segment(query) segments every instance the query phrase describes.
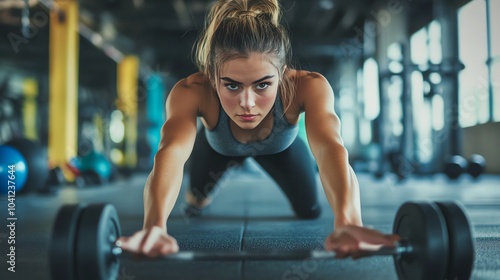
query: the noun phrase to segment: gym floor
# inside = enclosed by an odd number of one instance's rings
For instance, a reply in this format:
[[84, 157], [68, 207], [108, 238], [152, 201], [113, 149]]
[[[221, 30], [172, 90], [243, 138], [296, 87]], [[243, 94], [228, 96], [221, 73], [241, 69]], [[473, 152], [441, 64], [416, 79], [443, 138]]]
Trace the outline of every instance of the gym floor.
[[[180, 210], [184, 199], [179, 199], [168, 222], [168, 232], [177, 239], [181, 250], [214, 251], [263, 250], [305, 250], [322, 248], [324, 238], [332, 231], [333, 216], [323, 191], [318, 189], [323, 211], [320, 219], [309, 221], [296, 220], [284, 196], [275, 184], [249, 159], [242, 168], [228, 175], [223, 179], [213, 203], [200, 218], [190, 219], [182, 216]], [[364, 223], [384, 232], [390, 232], [396, 211], [403, 202], [409, 200], [458, 200], [464, 205], [474, 228], [475, 246], [475, 265], [472, 279], [500, 279], [500, 176], [485, 175], [476, 180], [466, 176], [453, 183], [438, 175], [426, 178], [414, 177], [401, 184], [389, 179], [375, 180], [369, 175], [357, 174], [360, 184]], [[16, 208], [17, 223], [16, 232], [16, 273], [9, 273], [2, 268], [0, 279], [50, 279], [48, 252], [53, 221], [60, 206], [69, 203], [88, 203], [105, 202], [114, 204], [119, 212], [123, 235], [129, 235], [141, 228], [143, 219], [142, 194], [146, 174], [136, 174], [129, 179], [104, 186], [78, 189], [72, 186], [65, 186], [54, 196], [32, 194], [16, 197]], [[118, 280], [159, 279], [260, 279], [397, 279], [392, 257], [372, 257], [359, 260], [285, 261], [180, 262], [176, 261], [163, 262], [122, 260]], [[7, 252], [7, 235], [2, 227], [0, 238], [0, 252]], [[1, 201], [5, 211], [0, 211], [0, 220], [7, 221], [7, 200], [2, 196]], [[183, 193], [189, 183], [185, 178], [182, 189]]]

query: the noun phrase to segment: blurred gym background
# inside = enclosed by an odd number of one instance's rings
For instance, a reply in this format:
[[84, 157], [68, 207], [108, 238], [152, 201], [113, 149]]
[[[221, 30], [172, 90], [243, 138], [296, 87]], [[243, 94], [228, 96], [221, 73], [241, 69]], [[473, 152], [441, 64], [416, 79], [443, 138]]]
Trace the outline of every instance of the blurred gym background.
[[[402, 1], [362, 1], [320, 0], [316, 1], [282, 1], [285, 23], [289, 28], [293, 43], [294, 67], [319, 72], [327, 77], [336, 94], [336, 110], [342, 121], [342, 135], [350, 154], [351, 163], [357, 172], [368, 172], [379, 178], [391, 173], [402, 179], [411, 176], [445, 173], [454, 180], [467, 171], [467, 161], [474, 159], [484, 164], [485, 173], [500, 173], [500, 150], [494, 146], [500, 139], [500, 106], [499, 71], [500, 39], [498, 34], [500, 2], [492, 0], [456, 1], [436, 0]], [[192, 46], [203, 24], [204, 16], [211, 1], [178, 0], [174, 1], [139, 0], [73, 1], [6, 0], [0, 3], [0, 137], [0, 144], [22, 138], [35, 141], [48, 157], [45, 169], [61, 168], [65, 182], [76, 182], [80, 185], [108, 180], [137, 171], [149, 171], [159, 140], [159, 131], [165, 117], [164, 102], [171, 88], [176, 81], [196, 71], [191, 54]], [[484, 171], [479, 167], [474, 178]], [[302, 128], [301, 137], [306, 137]]]

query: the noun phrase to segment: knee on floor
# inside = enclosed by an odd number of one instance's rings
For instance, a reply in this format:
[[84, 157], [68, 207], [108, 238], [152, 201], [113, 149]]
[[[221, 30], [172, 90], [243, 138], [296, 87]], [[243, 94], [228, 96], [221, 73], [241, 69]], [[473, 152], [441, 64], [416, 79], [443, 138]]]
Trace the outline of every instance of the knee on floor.
[[298, 218], [300, 219], [304, 219], [308, 220], [310, 219], [314, 219], [318, 218], [321, 214], [321, 207], [318, 205], [314, 205], [314, 206], [306, 208], [295, 209], [295, 213]]

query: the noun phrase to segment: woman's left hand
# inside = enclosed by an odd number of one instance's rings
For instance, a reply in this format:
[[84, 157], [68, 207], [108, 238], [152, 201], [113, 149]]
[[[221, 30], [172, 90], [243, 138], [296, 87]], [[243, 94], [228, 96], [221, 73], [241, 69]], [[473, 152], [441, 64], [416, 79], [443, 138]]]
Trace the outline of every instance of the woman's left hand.
[[376, 230], [364, 227], [352, 225], [348, 225], [344, 226], [340, 226], [335, 228], [334, 232], [329, 235], [325, 240], [325, 249], [329, 251], [335, 251], [337, 258], [346, 258], [350, 256], [355, 260], [368, 255], [370, 251], [373, 251], [382, 246], [393, 247], [398, 240], [400, 239], [398, 235], [382, 233]]

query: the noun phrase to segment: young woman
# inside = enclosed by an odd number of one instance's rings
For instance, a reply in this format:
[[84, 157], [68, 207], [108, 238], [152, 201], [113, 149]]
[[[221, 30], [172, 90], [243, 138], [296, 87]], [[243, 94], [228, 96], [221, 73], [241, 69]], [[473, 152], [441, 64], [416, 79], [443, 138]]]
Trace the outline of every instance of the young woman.
[[[334, 97], [331, 86], [321, 74], [288, 68], [291, 50], [287, 32], [280, 23], [280, 8], [277, 0], [221, 0], [214, 3], [208, 15], [205, 28], [196, 45], [196, 60], [199, 72], [181, 80], [174, 86], [166, 102], [167, 119], [162, 129], [162, 140], [155, 158], [154, 166], [146, 182], [144, 193], [145, 218], [143, 228], [132, 236], [120, 238], [123, 249], [150, 257], [177, 252], [179, 248], [175, 239], [167, 233], [166, 222], [178, 197], [183, 176], [183, 166], [191, 155], [190, 186], [186, 196], [189, 213], [193, 214], [193, 209], [200, 211], [210, 203], [210, 195], [224, 171], [240, 163], [247, 157], [253, 157], [277, 183], [286, 195], [297, 217], [305, 219], [317, 218], [320, 213], [316, 191], [315, 171], [306, 146], [297, 135], [299, 114], [305, 111], [305, 122], [309, 144], [319, 169], [320, 179], [335, 218], [332, 233], [325, 239], [325, 249], [336, 251], [339, 257], [351, 256], [355, 258], [363, 256], [362, 244], [366, 243], [392, 246], [398, 237], [362, 227], [358, 181], [348, 162], [348, 155], [340, 135], [340, 122], [334, 110]], [[204, 126], [198, 133], [196, 123], [199, 116]]]

